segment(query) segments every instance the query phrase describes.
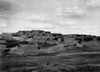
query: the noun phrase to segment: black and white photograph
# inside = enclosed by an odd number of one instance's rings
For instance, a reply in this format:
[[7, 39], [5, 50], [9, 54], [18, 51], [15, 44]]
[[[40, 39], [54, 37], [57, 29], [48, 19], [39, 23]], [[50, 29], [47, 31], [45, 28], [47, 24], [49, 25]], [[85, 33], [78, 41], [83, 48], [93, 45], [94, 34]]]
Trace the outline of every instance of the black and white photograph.
[[0, 0], [0, 72], [100, 72], [100, 0]]

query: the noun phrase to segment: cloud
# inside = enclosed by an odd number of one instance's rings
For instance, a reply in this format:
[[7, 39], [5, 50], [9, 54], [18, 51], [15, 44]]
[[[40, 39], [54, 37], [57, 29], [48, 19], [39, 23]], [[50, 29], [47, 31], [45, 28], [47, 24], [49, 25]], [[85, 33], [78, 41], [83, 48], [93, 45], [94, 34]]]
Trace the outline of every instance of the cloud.
[[[15, 14], [19, 12], [19, 9], [21, 12], [21, 7], [13, 0], [14, 1], [10, 0], [0, 0], [0, 29], [2, 29], [2, 33], [4, 29], [10, 26], [10, 22]], [[0, 32], [1, 32], [1, 31], [0, 30]]]
[[[18, 7], [17, 9], [18, 5], [16, 3], [8, 1], [2, 0], [0, 0], [0, 17], [8, 17], [8, 18], [14, 14], [18, 12]], [[19, 8], [20, 10], [20, 7]]]
[[88, 0], [84, 1], [85, 3], [84, 4], [84, 8], [86, 8], [86, 10], [90, 12], [94, 12], [99, 10], [100, 12], [100, 0]]
[[61, 18], [65, 18], [78, 19], [84, 19], [86, 16], [86, 12], [82, 9], [78, 7], [66, 7], [64, 8], [58, 8], [57, 10], [58, 16], [63, 17]]
[[19, 30], [26, 30], [37, 29], [41, 29], [52, 28], [54, 25], [52, 23], [48, 22], [49, 18], [45, 17], [45, 15], [41, 14], [34, 14], [30, 12], [23, 12], [25, 13], [21, 12], [23, 13], [19, 13], [14, 16], [13, 17], [9, 22], [9, 28], [8, 26], [6, 30], [6, 27], [4, 30], [5, 32], [9, 32], [14, 31], [15, 32]]
[[6, 25], [5, 20], [1, 19], [0, 20], [0, 27], [3, 27], [1, 28], [6, 27], [7, 27], [7, 23]]
[[[100, 29], [99, 30], [100, 17], [99, 4], [97, 5], [90, 4], [89, 6], [87, 3], [89, 0], [76, 0], [73, 2], [69, 0], [57, 1], [59, 0], [0, 0], [0, 31], [5, 32], [14, 32], [20, 30], [27, 30], [36, 29], [49, 30], [53, 32], [59, 32], [64, 34], [73, 33], [82, 33], [89, 34], [89, 31], [92, 34], [97, 34], [98, 36]], [[76, 2], [79, 1], [78, 3]]]

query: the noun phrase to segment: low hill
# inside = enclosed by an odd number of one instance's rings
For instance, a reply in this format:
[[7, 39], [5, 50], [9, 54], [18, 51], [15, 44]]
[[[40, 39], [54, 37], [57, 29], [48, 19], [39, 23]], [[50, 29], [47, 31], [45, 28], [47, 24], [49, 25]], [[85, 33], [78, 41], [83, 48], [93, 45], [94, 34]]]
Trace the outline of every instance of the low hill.
[[58, 33], [52, 33], [47, 31], [37, 30], [34, 30], [30, 31], [19, 31], [15, 33], [2, 33], [0, 36], [0, 72], [93, 72], [98, 72], [98, 69], [100, 72], [100, 63], [99, 65], [100, 59], [100, 36], [84, 35], [85, 34], [79, 35], [81, 34], [75, 34], [65, 35]]

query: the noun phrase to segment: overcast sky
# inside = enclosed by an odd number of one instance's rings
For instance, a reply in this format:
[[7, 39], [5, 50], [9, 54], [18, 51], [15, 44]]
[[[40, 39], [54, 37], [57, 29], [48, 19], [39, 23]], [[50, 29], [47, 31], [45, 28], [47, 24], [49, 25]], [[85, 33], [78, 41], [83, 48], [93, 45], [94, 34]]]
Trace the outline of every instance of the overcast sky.
[[61, 33], [66, 34], [71, 34], [75, 33], [80, 34], [85, 34], [100, 35], [100, 0], [0, 0], [0, 33], [5, 32], [15, 32], [19, 30], [39, 30], [45, 30], [53, 32]]

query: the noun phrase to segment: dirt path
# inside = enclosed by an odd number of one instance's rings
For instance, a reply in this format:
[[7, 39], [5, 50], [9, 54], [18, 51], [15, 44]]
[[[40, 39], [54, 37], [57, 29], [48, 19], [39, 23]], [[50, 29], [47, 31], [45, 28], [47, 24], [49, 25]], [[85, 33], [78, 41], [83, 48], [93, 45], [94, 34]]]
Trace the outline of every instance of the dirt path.
[[62, 56], [75, 55], [88, 55], [92, 54], [90, 55], [95, 54], [100, 54], [100, 52], [77, 52], [73, 53], [61, 53], [55, 56]]

